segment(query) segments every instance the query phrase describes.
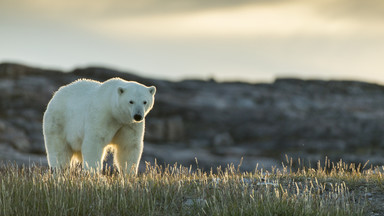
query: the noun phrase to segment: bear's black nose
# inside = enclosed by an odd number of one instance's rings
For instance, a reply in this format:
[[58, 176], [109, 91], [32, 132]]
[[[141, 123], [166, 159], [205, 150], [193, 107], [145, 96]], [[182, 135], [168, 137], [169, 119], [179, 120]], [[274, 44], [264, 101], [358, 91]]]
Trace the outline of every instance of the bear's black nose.
[[136, 114], [135, 113], [134, 118], [136, 121], [141, 121], [142, 120], [142, 116], [140, 114]]

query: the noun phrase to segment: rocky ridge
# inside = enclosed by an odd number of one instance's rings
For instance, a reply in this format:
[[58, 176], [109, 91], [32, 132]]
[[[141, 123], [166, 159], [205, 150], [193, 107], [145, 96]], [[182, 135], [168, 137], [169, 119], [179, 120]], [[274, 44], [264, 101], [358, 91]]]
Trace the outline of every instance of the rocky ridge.
[[237, 82], [219, 83], [214, 81], [188, 80], [177, 82], [146, 78], [109, 69], [96, 67], [82, 68], [69, 72], [40, 69], [17, 64], [3, 63], [0, 67], [0, 161], [15, 161], [19, 164], [38, 163], [47, 164], [41, 126], [43, 113], [53, 93], [61, 86], [80, 78], [88, 78], [102, 81], [114, 77], [137, 81], [147, 85], [155, 85], [157, 89], [155, 107], [147, 118], [147, 122], [143, 160], [153, 162], [156, 157], [158, 163], [177, 163], [185, 165], [196, 164], [196, 157], [200, 167], [207, 168], [233, 162], [237, 165], [244, 156], [242, 168], [246, 170], [253, 170], [257, 164], [267, 167], [278, 166], [286, 155], [300, 157], [308, 161], [316, 161], [327, 156], [333, 160], [343, 159], [348, 162], [365, 163], [368, 159], [373, 164], [384, 164], [384, 87], [380, 85], [353, 81], [331, 81], [288, 79], [278, 79], [273, 83], [250, 84]]

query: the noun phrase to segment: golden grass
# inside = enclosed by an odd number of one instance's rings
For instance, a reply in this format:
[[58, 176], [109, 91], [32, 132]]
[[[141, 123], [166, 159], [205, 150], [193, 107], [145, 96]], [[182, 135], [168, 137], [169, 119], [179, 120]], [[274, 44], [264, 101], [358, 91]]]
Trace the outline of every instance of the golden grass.
[[1, 166], [0, 175], [0, 215], [365, 215], [367, 211], [371, 211], [365, 194], [371, 190], [384, 192], [382, 167], [373, 167], [367, 168], [360, 165], [346, 164], [341, 161], [337, 163], [332, 163], [327, 159], [315, 168], [305, 167], [299, 159], [297, 168], [293, 168], [292, 159], [287, 159], [288, 163], [281, 170], [273, 168], [269, 171], [256, 168], [254, 172], [240, 172], [238, 167], [231, 165], [206, 172], [199, 169], [195, 170], [175, 164], [166, 166], [152, 165], [147, 163], [145, 172], [136, 176], [115, 174], [111, 176], [99, 175], [92, 175], [78, 169], [67, 170], [53, 173], [46, 168], [37, 166], [25, 167], [19, 167], [9, 164]]

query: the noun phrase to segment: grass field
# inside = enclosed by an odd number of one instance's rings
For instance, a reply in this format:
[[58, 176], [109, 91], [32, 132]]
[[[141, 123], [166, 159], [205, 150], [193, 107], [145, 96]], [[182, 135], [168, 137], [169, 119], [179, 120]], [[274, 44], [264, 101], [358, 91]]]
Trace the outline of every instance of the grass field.
[[[136, 176], [124, 176], [116, 174], [110, 176], [100, 175], [91, 175], [87, 172], [76, 169], [53, 173], [44, 167], [33, 166], [29, 167], [19, 167], [9, 164], [1, 166], [0, 175], [1, 182], [0, 195], [0, 215], [181, 215], [382, 215], [384, 210], [384, 177], [383, 167], [367, 167], [363, 165], [346, 164], [341, 161], [333, 163], [326, 159], [314, 168], [307, 167], [299, 160], [287, 159], [284, 168], [280, 170], [273, 168], [269, 171], [257, 168], [252, 172], [240, 172], [238, 166], [230, 165], [206, 171], [174, 165], [161, 166], [147, 163], [146, 171]], [[294, 169], [292, 163], [297, 164]]]

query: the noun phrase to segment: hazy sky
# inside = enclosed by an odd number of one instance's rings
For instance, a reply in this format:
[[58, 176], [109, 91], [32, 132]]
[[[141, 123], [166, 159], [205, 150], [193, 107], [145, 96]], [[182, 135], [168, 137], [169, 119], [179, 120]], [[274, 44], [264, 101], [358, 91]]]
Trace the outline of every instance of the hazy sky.
[[288, 77], [334, 79], [355, 79], [384, 83], [384, 0], [191, 0], [15, 0], [0, 0], [0, 62], [11, 61], [65, 70], [92, 65], [106, 66], [129, 71], [134, 71], [143, 76], [171, 79], [192, 78], [214, 78], [220, 80], [270, 81], [277, 77]]

